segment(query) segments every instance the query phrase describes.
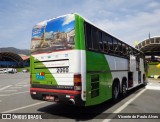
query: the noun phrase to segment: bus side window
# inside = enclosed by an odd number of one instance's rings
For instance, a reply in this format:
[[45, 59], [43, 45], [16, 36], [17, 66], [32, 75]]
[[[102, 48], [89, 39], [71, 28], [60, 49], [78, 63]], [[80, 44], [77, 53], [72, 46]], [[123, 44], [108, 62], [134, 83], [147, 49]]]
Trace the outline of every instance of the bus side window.
[[126, 45], [126, 56], [129, 57], [129, 56], [128, 53], [129, 55], [128, 50], [128, 45]]
[[97, 34], [98, 36], [97, 31], [98, 30], [94, 27], [92, 27], [91, 31], [91, 35], [93, 36], [91, 36], [93, 44], [93, 50], [98, 50], [99, 48], [99, 46], [98, 47], [99, 44], [98, 43]]
[[126, 56], [126, 50], [127, 52], [126, 48], [126, 44], [124, 43], [122, 43], [123, 55], [124, 56]]
[[122, 44], [119, 40], [118, 42], [119, 54], [121, 57], [123, 53], [122, 52]]
[[98, 36], [99, 48], [100, 52], [103, 52], [104, 48], [103, 50], [103, 47], [102, 34], [102, 32], [100, 31], [98, 31]]
[[113, 42], [114, 52], [117, 56], [119, 52], [117, 39], [113, 38]]
[[131, 47], [129, 46], [128, 52], [129, 54], [127, 55], [133, 55], [133, 52]]
[[89, 24], [85, 23], [85, 34], [86, 44], [88, 49], [92, 49], [92, 45], [91, 34], [91, 26]]
[[109, 53], [113, 53], [113, 45], [112, 38], [108, 35], [107, 34], [107, 39], [108, 45]]
[[127, 58], [129, 58], [130, 54], [129, 53], [129, 46], [125, 44], [125, 50], [124, 48], [125, 53], [124, 51], [124, 56]]
[[108, 50], [108, 46], [107, 37], [105, 33], [102, 33], [102, 43], [103, 41], [104, 52], [106, 52], [107, 54]]
[[134, 49], [133, 52], [133, 53], [136, 57], [138, 53], [137, 50]]

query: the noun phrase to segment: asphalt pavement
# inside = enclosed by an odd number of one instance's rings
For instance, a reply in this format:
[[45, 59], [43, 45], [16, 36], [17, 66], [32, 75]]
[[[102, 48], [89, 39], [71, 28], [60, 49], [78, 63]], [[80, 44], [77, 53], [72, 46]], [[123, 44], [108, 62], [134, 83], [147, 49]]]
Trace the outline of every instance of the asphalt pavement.
[[[129, 92], [127, 97], [123, 99], [121, 99], [118, 103], [114, 103], [110, 100], [102, 104], [84, 108], [85, 107], [78, 107], [69, 105], [65, 105], [49, 102], [34, 100], [31, 99], [29, 92], [29, 86], [30, 88], [29, 79], [29, 73], [18, 73], [14, 74], [0, 74], [0, 113], [36, 113], [34, 114], [44, 113], [46, 117], [47, 116], [53, 119], [48, 119], [44, 121], [52, 121], [54, 118], [54, 121], [97, 121], [97, 122], [101, 121], [106, 122], [110, 121], [112, 122], [116, 121], [118, 120], [117, 119], [111, 119], [111, 118], [116, 116], [117, 118], [117, 114], [121, 114], [125, 113], [125, 115], [130, 113], [134, 114], [141, 113], [160, 113], [160, 80], [156, 80], [150, 79], [148, 85], [145, 87], [139, 87]], [[124, 121], [154, 121], [159, 121], [159, 119], [118, 119], [119, 122]], [[2, 120], [5, 121], [9, 121], [7, 120]]]

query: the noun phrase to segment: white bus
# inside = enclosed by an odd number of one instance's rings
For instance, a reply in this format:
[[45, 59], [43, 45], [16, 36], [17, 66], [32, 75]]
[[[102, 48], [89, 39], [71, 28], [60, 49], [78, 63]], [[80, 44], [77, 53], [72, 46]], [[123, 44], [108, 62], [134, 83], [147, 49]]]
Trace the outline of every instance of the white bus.
[[125, 96], [128, 90], [129, 90], [144, 83], [145, 82], [144, 59], [143, 53], [132, 47], [127, 44], [95, 26], [82, 17], [76, 14], [69, 14], [67, 15], [43, 21], [34, 26], [32, 33], [31, 52], [32, 52], [30, 61], [31, 65], [31, 84], [30, 93], [32, 98], [35, 99], [64, 103], [73, 104], [80, 106], [89, 106], [101, 103], [112, 98], [115, 102], [120, 96], [120, 95]]

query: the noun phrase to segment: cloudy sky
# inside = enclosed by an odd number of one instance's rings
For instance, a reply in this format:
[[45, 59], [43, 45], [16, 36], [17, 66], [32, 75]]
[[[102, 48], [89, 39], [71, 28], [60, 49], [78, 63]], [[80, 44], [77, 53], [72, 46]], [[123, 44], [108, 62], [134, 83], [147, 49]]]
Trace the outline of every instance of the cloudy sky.
[[140, 42], [148, 37], [150, 31], [151, 37], [160, 36], [160, 0], [0, 0], [0, 47], [14, 47], [22, 49], [29, 49], [30, 47], [31, 34], [33, 26], [37, 23], [41, 21], [62, 15], [70, 13], [78, 13], [86, 18], [99, 27], [118, 38], [127, 43], [133, 46], [135, 40]]

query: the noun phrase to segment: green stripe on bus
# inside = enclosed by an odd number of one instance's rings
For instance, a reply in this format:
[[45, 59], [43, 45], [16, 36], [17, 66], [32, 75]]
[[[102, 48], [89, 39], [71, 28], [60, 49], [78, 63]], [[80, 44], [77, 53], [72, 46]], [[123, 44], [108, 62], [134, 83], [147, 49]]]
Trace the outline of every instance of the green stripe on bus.
[[75, 49], [84, 50], [85, 50], [85, 43], [84, 39], [85, 41], [84, 34], [84, 21], [80, 16], [75, 14], [75, 42], [76, 40], [75, 45]]

